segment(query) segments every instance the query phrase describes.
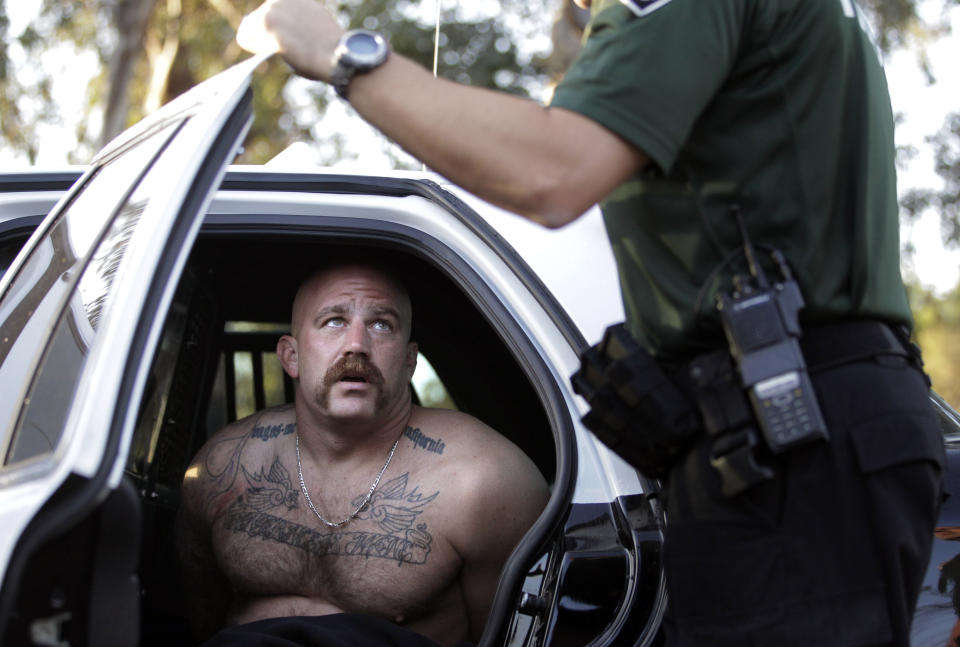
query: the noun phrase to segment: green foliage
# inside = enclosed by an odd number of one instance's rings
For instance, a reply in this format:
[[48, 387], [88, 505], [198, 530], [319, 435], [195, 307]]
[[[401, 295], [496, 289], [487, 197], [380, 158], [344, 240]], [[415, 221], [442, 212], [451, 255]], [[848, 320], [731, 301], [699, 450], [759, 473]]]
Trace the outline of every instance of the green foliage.
[[6, 11], [5, 0], [0, 0], [0, 90], [0, 138], [17, 149], [25, 152], [30, 160], [35, 159], [36, 153], [32, 130], [24, 120], [19, 105], [20, 98], [24, 90], [15, 75], [11, 73], [13, 66], [8, 50], [10, 24]]
[[[9, 24], [9, 19], [6, 14], [5, 0], [0, 0], [0, 43], [6, 43], [8, 38]], [[5, 46], [0, 48], [0, 83], [6, 83], [8, 79], [9, 60]]]
[[908, 286], [915, 319], [915, 332], [916, 338], [923, 351], [926, 372], [930, 375], [934, 390], [956, 409], [960, 409], [960, 284], [944, 297], [938, 297], [928, 290], [915, 286]]
[[[43, 0], [37, 19], [18, 33], [11, 33], [7, 0], [0, 0], [0, 145], [35, 160], [39, 150], [39, 126], [65, 119], [52, 97], [52, 73], [36, 63], [53, 48], [67, 44], [79, 51], [94, 51], [101, 65], [86, 91], [86, 116], [69, 116], [77, 125], [78, 152], [72, 162], [84, 163], [100, 144], [99, 125], [88, 117], [105, 111], [111, 83], [123, 83], [122, 125], [130, 125], [152, 109], [247, 56], [235, 45], [234, 36], [240, 17], [261, 3], [257, 0]], [[444, 3], [438, 74], [448, 79], [525, 95], [548, 82], [546, 58], [524, 46], [546, 31], [555, 6], [523, 0], [501, 0], [498, 16], [480, 15], [470, 3]], [[341, 157], [350, 134], [319, 127], [335, 100], [325, 85], [298, 83], [282, 60], [266, 63], [254, 86], [254, 121], [241, 162], [263, 163], [295, 141], [312, 141], [330, 163]], [[432, 69], [435, 32], [431, 4], [412, 0], [340, 0], [339, 11], [349, 26], [376, 29], [387, 34], [394, 50]], [[932, 208], [940, 212], [945, 242], [960, 245], [960, 114], [956, 114], [931, 138], [943, 187], [915, 189], [902, 198], [902, 216], [909, 220]], [[942, 299], [912, 287], [919, 337], [934, 352], [928, 352], [928, 367], [957, 405], [960, 395], [960, 378], [950, 371], [960, 370], [960, 340], [953, 331], [960, 329], [960, 297], [957, 290]], [[918, 0], [862, 0], [884, 53], [906, 46], [916, 50], [922, 65], [925, 46], [946, 33], [944, 24], [923, 22], [918, 13]], [[110, 75], [124, 51], [132, 52], [134, 66], [129, 79], [119, 81]], [[149, 17], [141, 34], [136, 30], [135, 18], [143, 14]], [[960, 0], [938, 0], [943, 9], [960, 4]], [[903, 149], [901, 163], [908, 160], [912, 151]], [[22, 74], [23, 61], [29, 62], [29, 74]], [[407, 164], [389, 150], [397, 165]], [[164, 55], [173, 55], [164, 67]]]
[[[941, 238], [945, 246], [960, 247], [960, 112], [948, 115], [943, 126], [934, 134], [927, 138], [934, 151], [934, 170], [943, 183], [939, 188], [923, 187], [909, 190], [900, 198], [901, 216], [905, 221], [913, 221], [932, 208], [940, 214]], [[914, 250], [908, 247], [904, 250], [906, 254], [911, 254]]]
[[[102, 67], [87, 89], [87, 104], [89, 112], [114, 110], [107, 100], [112, 84], [120, 87], [124, 100], [115, 107], [122, 111], [117, 128], [124, 128], [196, 84], [248, 56], [233, 41], [239, 18], [260, 4], [260, 0], [78, 0], [71, 2], [44, 0], [39, 15], [17, 38], [25, 56], [37, 61], [52, 43], [68, 43], [95, 51]], [[542, 77], [542, 64], [517, 51], [515, 30], [508, 30], [500, 17], [467, 18], [459, 8], [444, 11], [439, 74], [447, 78], [522, 95]], [[277, 59], [267, 64], [254, 85], [255, 118], [241, 162], [263, 163], [295, 141], [321, 137], [333, 143], [334, 154], [342, 148], [343, 135], [310, 129], [324, 117], [333, 97], [321, 83], [306, 89], [312, 108], [306, 117], [295, 114], [286, 100], [292, 72]], [[419, 3], [391, 0], [345, 0], [339, 8], [352, 27], [364, 26], [386, 32], [394, 50], [432, 68], [434, 47], [433, 15], [425, 16]], [[37, 80], [29, 87], [19, 87], [18, 80], [7, 73], [9, 59], [6, 46], [0, 48], [0, 136], [6, 145], [35, 159], [36, 131], [26, 125], [17, 101], [28, 95], [37, 113], [55, 122], [59, 115], [50, 93], [52, 77], [37, 65]], [[80, 151], [88, 156], [102, 144], [95, 124], [81, 119], [77, 134]], [[129, 78], [118, 77], [114, 68], [127, 51], [135, 59]], [[530, 15], [530, 10], [519, 0], [503, 2], [509, 16]], [[0, 35], [4, 44], [8, 42], [6, 15], [0, 2]], [[137, 17], [150, 16], [140, 36]], [[163, 59], [173, 53], [172, 61]]]
[[[100, 122], [108, 123], [113, 111], [120, 111], [114, 129], [124, 128], [190, 87], [248, 56], [233, 41], [239, 18], [262, 0], [45, 0], [35, 21], [15, 35], [10, 32], [6, 0], [0, 0], [0, 145], [36, 160], [41, 125], [66, 120], [76, 124], [78, 148], [71, 162], [84, 163], [113, 131], [101, 132]], [[522, 0], [501, 0], [498, 16], [479, 14], [470, 3], [444, 3], [438, 74], [450, 79], [525, 96], [548, 83], [547, 59], [524, 46], [547, 32], [550, 19], [563, 0], [552, 0], [556, 6]], [[284, 63], [272, 60], [259, 76], [254, 87], [255, 118], [241, 162], [264, 163], [295, 141], [312, 141], [320, 162], [333, 162], [344, 156], [349, 134], [320, 126], [336, 98], [324, 85], [297, 83]], [[340, 0], [340, 15], [349, 26], [376, 29], [386, 32], [394, 49], [432, 69], [434, 52], [433, 4], [412, 0]], [[912, 190], [902, 201], [902, 215], [907, 221], [932, 208], [941, 214], [945, 241], [960, 245], [960, 150], [960, 117], [956, 116], [932, 138], [943, 187]], [[875, 28], [882, 51], [908, 46], [920, 52], [944, 32], [944, 24], [923, 22], [918, 13], [918, 0], [860, 0]], [[37, 64], [46, 52], [65, 43], [96, 54], [101, 66], [86, 90], [85, 115], [62, 115], [52, 95], [53, 74]], [[13, 49], [32, 64], [26, 76], [11, 61]], [[115, 76], [118, 60], [134, 60], [128, 79]], [[118, 89], [124, 101], [108, 106], [110, 88]], [[137, 31], [136, 17], [149, 16], [144, 29]], [[937, 0], [943, 8], [957, 5], [960, 0]], [[397, 166], [405, 164], [395, 152], [387, 150]], [[911, 151], [900, 151], [904, 161]], [[173, 54], [164, 66], [164, 54]]]
[[[534, 60], [524, 60], [502, 18], [469, 19], [459, 9], [451, 9], [443, 12], [438, 75], [464, 83], [498, 89], [527, 97], [527, 86], [543, 81], [542, 65]], [[295, 141], [314, 141], [315, 149], [328, 152], [319, 156], [321, 161], [331, 163], [345, 156], [347, 133], [329, 132], [320, 127], [334, 96], [327, 86], [316, 84], [295, 86], [312, 102], [312, 110], [292, 112], [280, 97], [290, 90], [287, 67], [278, 63], [278, 69], [257, 79], [255, 101], [256, 119], [244, 153], [239, 161], [246, 163], [261, 163], [271, 158]], [[419, 13], [420, 4], [390, 0], [347, 0], [338, 7], [348, 28], [365, 28], [381, 31], [387, 36], [393, 50], [418, 62], [429, 70], [433, 68], [435, 25]], [[411, 164], [389, 146], [385, 151], [395, 167], [405, 167]]]
[[864, 0], [861, 4], [870, 13], [872, 24], [876, 26], [878, 37], [878, 46], [885, 52], [908, 44], [911, 33], [915, 33], [922, 22], [917, 14], [917, 3], [913, 0]]
[[935, 195], [934, 204], [940, 209], [942, 232], [945, 241], [954, 245], [960, 244], [960, 113], [953, 113], [939, 132], [931, 138], [935, 151], [935, 170], [944, 182], [944, 187]]
[[[884, 54], [902, 48], [920, 48], [922, 53], [922, 48], [933, 40], [949, 32], [949, 25], [937, 23], [930, 24], [921, 17], [918, 11], [919, 6], [923, 0], [857, 0], [859, 6], [865, 9], [876, 36], [878, 46]], [[941, 9], [945, 12], [949, 7], [960, 4], [960, 0], [939, 0]]]
[[[960, 112], [948, 116], [942, 128], [927, 139], [935, 148], [935, 170], [944, 183], [940, 188], [927, 187], [912, 189], [901, 197], [901, 219], [908, 221], [915, 220], [930, 209], [935, 209], [940, 213], [942, 240], [946, 246], [960, 246], [960, 207], [957, 202], [960, 191]], [[917, 60], [930, 85], [938, 82], [929, 66], [926, 51], [928, 45], [950, 32], [950, 25], [944, 21], [926, 22], [918, 15], [918, 0], [862, 0], [877, 31], [879, 48], [886, 53], [898, 48], [910, 48], [915, 51]], [[898, 166], [904, 167], [917, 151], [906, 149], [899, 151]], [[951, 7], [960, 6], [960, 0], [939, 0], [943, 17]], [[908, 245], [903, 251], [908, 255], [915, 251]]]
[[[525, 77], [537, 77], [544, 72], [535, 62], [522, 62], [512, 32], [507, 30], [501, 18], [466, 19], [459, 9], [448, 9], [442, 12], [441, 20], [443, 27], [440, 36], [440, 60], [438, 66], [438, 75], [461, 83], [497, 89], [524, 96], [528, 94], [521, 80]], [[349, 18], [349, 27], [379, 30], [387, 35], [394, 51], [413, 59], [429, 69], [433, 68], [435, 25], [416, 19], [409, 4], [385, 0], [353, 0], [340, 7]]]

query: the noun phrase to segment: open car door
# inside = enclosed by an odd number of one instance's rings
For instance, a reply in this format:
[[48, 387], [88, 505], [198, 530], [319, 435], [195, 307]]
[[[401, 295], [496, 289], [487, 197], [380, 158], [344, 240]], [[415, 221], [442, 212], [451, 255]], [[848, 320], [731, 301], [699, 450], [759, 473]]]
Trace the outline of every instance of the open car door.
[[140, 527], [140, 500], [123, 471], [141, 393], [174, 290], [211, 195], [245, 134], [251, 119], [250, 76], [264, 57], [248, 60], [195, 87], [111, 142], [36, 230], [0, 282], [0, 469], [0, 645], [134, 645], [138, 638], [140, 588], [136, 576]]

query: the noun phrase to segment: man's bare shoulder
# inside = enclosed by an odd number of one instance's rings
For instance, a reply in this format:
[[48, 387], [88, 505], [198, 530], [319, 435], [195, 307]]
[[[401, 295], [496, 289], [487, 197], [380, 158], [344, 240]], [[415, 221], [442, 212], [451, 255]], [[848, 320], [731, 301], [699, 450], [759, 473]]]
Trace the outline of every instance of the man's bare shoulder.
[[549, 487], [535, 463], [515, 444], [481, 421], [461, 412], [432, 409], [416, 409], [405, 434], [420, 450], [436, 453], [435, 473], [456, 502], [455, 509], [445, 521], [446, 535], [468, 566], [498, 572], [508, 554], [541, 513], [550, 495]]
[[226, 425], [210, 437], [204, 447], [215, 444], [223, 439], [249, 434], [261, 440], [266, 441], [285, 435], [291, 435], [295, 430], [290, 426], [295, 425], [295, 410], [291, 403], [263, 409]]
[[458, 457], [474, 456], [478, 451], [486, 455], [499, 456], [521, 452], [513, 443], [482, 421], [468, 414], [456, 410], [415, 407], [408, 427], [404, 434], [417, 448], [438, 454], [453, 454]]
[[455, 481], [468, 491], [481, 482], [489, 485], [492, 481], [536, 491], [541, 494], [546, 492], [546, 484], [540, 471], [531, 459], [516, 445], [497, 431], [476, 418], [465, 413], [451, 410], [421, 408], [417, 407], [403, 436], [413, 444], [415, 449], [444, 456], [448, 467], [456, 470], [458, 477]]
[[187, 504], [203, 499], [206, 508], [218, 494], [228, 494], [240, 480], [236, 478], [243, 463], [262, 455], [275, 452], [275, 444], [294, 434], [296, 429], [293, 405], [282, 405], [259, 411], [225, 426], [211, 436], [194, 456], [184, 478], [183, 493]]
[[293, 405], [287, 404], [261, 410], [226, 425], [209, 437], [194, 458], [194, 463], [199, 459], [208, 460], [212, 457], [227, 451], [227, 445], [245, 438], [258, 440], [264, 443], [285, 436], [292, 435], [295, 431], [295, 413]]

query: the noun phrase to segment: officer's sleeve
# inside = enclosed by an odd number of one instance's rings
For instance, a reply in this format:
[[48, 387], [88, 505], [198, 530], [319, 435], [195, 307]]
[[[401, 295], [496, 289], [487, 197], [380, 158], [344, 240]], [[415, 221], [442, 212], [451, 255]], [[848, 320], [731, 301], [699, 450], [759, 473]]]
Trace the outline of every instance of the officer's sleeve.
[[634, 2], [636, 13], [620, 2], [611, 2], [593, 17], [581, 54], [556, 89], [551, 105], [581, 113], [616, 133], [651, 157], [664, 172], [668, 172], [701, 113], [724, 82], [733, 66], [745, 18], [744, 2], [737, 0], [659, 0], [652, 2]]

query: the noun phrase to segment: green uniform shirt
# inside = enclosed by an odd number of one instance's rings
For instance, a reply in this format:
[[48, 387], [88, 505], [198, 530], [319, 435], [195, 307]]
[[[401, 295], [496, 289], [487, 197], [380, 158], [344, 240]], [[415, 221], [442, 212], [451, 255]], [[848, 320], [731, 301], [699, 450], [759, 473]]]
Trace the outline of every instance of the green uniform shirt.
[[[596, 0], [582, 53], [557, 89], [552, 104], [590, 117], [651, 156], [653, 165], [618, 188], [600, 205], [618, 264], [628, 325], [635, 336], [661, 356], [685, 355], [722, 341], [713, 295], [730, 287], [732, 274], [745, 271], [742, 241], [730, 204], [739, 203], [749, 235], [755, 246], [775, 246], [785, 253], [806, 299], [801, 321], [814, 322], [849, 317], [874, 317], [905, 324], [911, 320], [899, 268], [899, 239], [892, 116], [885, 78], [879, 60], [851, 0], [629, 0]], [[779, 278], [770, 264], [768, 278]]]

